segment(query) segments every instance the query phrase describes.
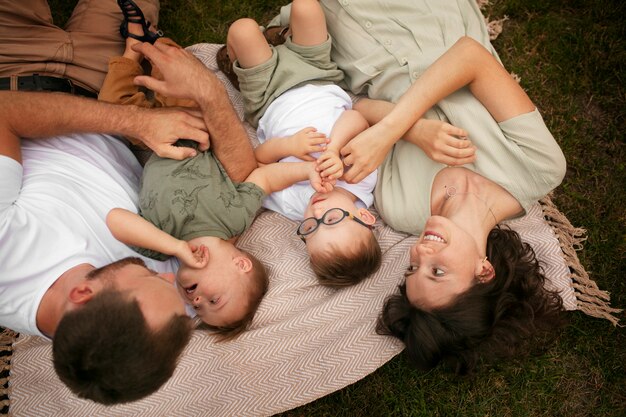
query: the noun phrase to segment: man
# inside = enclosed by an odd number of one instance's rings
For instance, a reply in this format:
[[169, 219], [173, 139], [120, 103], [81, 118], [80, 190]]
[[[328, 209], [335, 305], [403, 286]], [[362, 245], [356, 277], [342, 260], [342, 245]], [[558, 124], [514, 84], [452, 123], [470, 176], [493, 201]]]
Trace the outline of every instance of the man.
[[[247, 136], [219, 80], [186, 51], [179, 51], [174, 60], [170, 51], [159, 51], [150, 45], [140, 45], [162, 72], [165, 79], [157, 87], [167, 88], [169, 96], [180, 94], [199, 102], [204, 118], [174, 109], [151, 110], [99, 103], [94, 100], [62, 94], [13, 92], [0, 91], [0, 265], [0, 325], [20, 332], [52, 338], [55, 367], [60, 377], [77, 395], [107, 404], [136, 400], [158, 389], [172, 374], [179, 356], [190, 337], [191, 325], [172, 281], [177, 265], [171, 261], [161, 262], [141, 258], [110, 235], [105, 223], [106, 213], [116, 206], [136, 212], [138, 187], [141, 168], [124, 143], [117, 138], [99, 133], [106, 132], [138, 138], [160, 155], [182, 159], [196, 151], [172, 146], [181, 136], [198, 141], [202, 150], [208, 148], [207, 130], [211, 132], [213, 150], [233, 179], [242, 181], [256, 165]], [[0, 38], [5, 38], [6, 6], [0, 9]], [[95, 89], [99, 88], [98, 80], [79, 84]], [[31, 85], [18, 83], [17, 88], [31, 89]], [[8, 57], [3, 55], [0, 68], [4, 68]], [[79, 83], [78, 78], [71, 78], [71, 87]], [[120, 25], [109, 24], [111, 32]], [[79, 2], [76, 13], [86, 2]], [[9, 87], [16, 87], [13, 76]], [[52, 83], [53, 89], [64, 84]], [[83, 73], [76, 67], [76, 77]], [[100, 69], [103, 77], [107, 66]], [[115, 33], [121, 46], [123, 40]]]

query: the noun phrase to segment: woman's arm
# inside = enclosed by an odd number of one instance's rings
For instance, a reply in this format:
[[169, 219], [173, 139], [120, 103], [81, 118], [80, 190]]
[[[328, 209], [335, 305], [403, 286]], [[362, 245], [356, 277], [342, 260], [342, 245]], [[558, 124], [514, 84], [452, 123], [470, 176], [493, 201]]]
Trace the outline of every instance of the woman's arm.
[[469, 37], [464, 37], [458, 41], [425, 71], [421, 77], [415, 81], [390, 112], [378, 123], [358, 136], [342, 149], [345, 163], [353, 166], [344, 176], [348, 182], [358, 182], [380, 165], [382, 161], [395, 142], [432, 106], [458, 89], [468, 86], [473, 95], [477, 98], [498, 122], [535, 110], [535, 106], [518, 84], [484, 47]]
[[[474, 161], [476, 148], [467, 138], [467, 131], [442, 121], [419, 118], [400, 139], [414, 144], [423, 150], [430, 159], [451, 166], [463, 165]], [[386, 101], [363, 98], [356, 103], [354, 108], [360, 112], [371, 125], [378, 123], [394, 108], [395, 104]]]
[[153, 224], [136, 214], [124, 209], [118, 208], [114, 208], [108, 214], [106, 220], [107, 226], [115, 238], [129, 246], [134, 246], [149, 249], [166, 255], [175, 256], [182, 262], [187, 265], [193, 267], [203, 267], [203, 262], [201, 257], [196, 256], [197, 252], [202, 250], [202, 248], [196, 247], [183, 240], [177, 239], [165, 232], [159, 229]]

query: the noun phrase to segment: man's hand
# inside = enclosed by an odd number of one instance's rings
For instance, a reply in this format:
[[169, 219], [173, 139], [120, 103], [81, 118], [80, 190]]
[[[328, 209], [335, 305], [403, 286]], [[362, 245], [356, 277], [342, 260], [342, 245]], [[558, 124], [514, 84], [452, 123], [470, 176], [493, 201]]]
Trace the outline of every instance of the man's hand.
[[317, 160], [317, 170], [320, 174], [321, 177], [325, 180], [335, 180], [339, 178], [343, 175], [344, 169], [344, 165], [339, 155], [339, 152], [333, 149], [327, 149]]
[[149, 59], [152, 65], [158, 67], [163, 77], [163, 81], [144, 75], [135, 77], [135, 84], [147, 87], [151, 90], [169, 97], [196, 99], [201, 92], [206, 88], [207, 80], [214, 78], [219, 83], [216, 76], [203, 65], [199, 60], [186, 50], [159, 43], [152, 45], [148, 43], [142, 43], [133, 46], [133, 50], [142, 54]]
[[192, 99], [201, 107], [205, 124], [211, 135], [211, 147], [214, 154], [221, 163], [230, 178], [235, 182], [242, 182], [257, 166], [257, 162], [247, 134], [237, 114], [232, 106], [225, 88], [221, 81], [196, 58], [190, 53], [184, 50], [159, 43], [152, 45], [144, 43], [133, 47], [134, 50], [140, 52], [152, 62], [160, 71], [163, 77], [163, 82], [147, 76], [139, 76], [135, 78], [135, 83], [146, 87], [165, 96]]
[[437, 120], [419, 119], [405, 135], [403, 139], [416, 145], [422, 149], [430, 159], [451, 166], [456, 166], [474, 162], [476, 157], [476, 149], [473, 145], [467, 138], [468, 135], [466, 131], [443, 121]]
[[138, 109], [140, 113], [137, 118], [141, 125], [137, 136], [152, 150], [161, 157], [180, 160], [194, 156], [197, 152], [193, 148], [172, 146], [180, 138], [195, 140], [200, 144], [199, 148], [202, 152], [209, 148], [209, 135], [204, 121], [199, 113], [189, 109], [165, 108], [157, 109]]
[[323, 151], [329, 142], [329, 140], [324, 133], [317, 132], [317, 130], [313, 127], [307, 127], [302, 129], [287, 139], [290, 149], [289, 154], [305, 161], [312, 161], [315, 159], [308, 154], [315, 152]]

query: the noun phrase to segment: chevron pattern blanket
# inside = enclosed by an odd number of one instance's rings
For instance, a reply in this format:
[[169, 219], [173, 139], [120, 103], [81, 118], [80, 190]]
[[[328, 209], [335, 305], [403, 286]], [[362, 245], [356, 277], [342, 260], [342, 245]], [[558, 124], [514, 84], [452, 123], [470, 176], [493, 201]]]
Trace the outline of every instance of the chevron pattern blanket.
[[[408, 262], [408, 250], [417, 237], [397, 232], [380, 222], [375, 226], [384, 256], [380, 271], [357, 286], [336, 290], [319, 286], [309, 267], [307, 256], [294, 232], [295, 223], [275, 213], [267, 211], [262, 213], [240, 240], [240, 246], [266, 262], [270, 275], [270, 290], [261, 305], [250, 330], [234, 341], [218, 344], [210, 334], [196, 331], [174, 375], [157, 393], [136, 403], [107, 407], [76, 398], [57, 378], [51, 364], [51, 345], [38, 337], [19, 337], [12, 345], [10, 385], [10, 411], [15, 415], [80, 416], [210, 415], [221, 416], [255, 416], [270, 415], [305, 404], [355, 382], [371, 373], [402, 351], [403, 346], [392, 338], [375, 335], [375, 322], [385, 298], [395, 292]], [[572, 226], [547, 198], [532, 208], [526, 216], [509, 223], [535, 250], [543, 265], [551, 287], [559, 290], [567, 309], [580, 309], [591, 315], [612, 319], [607, 295], [597, 289], [578, 262], [575, 251], [585, 232]], [[188, 48], [216, 73], [215, 54], [220, 45], [200, 44]], [[242, 99], [222, 74], [218, 73], [228, 88], [235, 108], [242, 113]], [[255, 130], [248, 126], [251, 139], [256, 145]]]

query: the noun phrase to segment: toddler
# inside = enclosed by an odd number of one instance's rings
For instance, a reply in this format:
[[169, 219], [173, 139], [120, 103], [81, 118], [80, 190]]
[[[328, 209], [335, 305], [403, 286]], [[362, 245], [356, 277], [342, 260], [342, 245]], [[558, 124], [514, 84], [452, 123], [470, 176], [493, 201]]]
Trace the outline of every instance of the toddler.
[[[278, 191], [296, 182], [308, 179], [320, 191], [330, 190], [330, 184], [322, 181], [313, 161], [288, 164], [269, 164], [253, 170], [243, 183], [236, 183], [231, 180], [219, 161], [211, 151], [198, 149], [197, 142], [181, 139], [176, 145], [196, 148], [196, 156], [180, 161], [160, 157], [153, 153], [145, 165], [141, 183], [139, 214], [116, 208], [107, 215], [107, 224], [114, 236], [144, 255], [160, 259], [169, 256], [176, 256], [181, 264], [176, 277], [177, 286], [183, 298], [209, 328], [216, 330], [225, 339], [232, 338], [242, 332], [250, 323], [268, 285], [267, 273], [262, 265], [255, 257], [235, 247], [236, 238], [250, 226], [266, 194]], [[133, 78], [142, 73], [140, 64], [143, 57], [131, 49], [134, 44], [141, 41], [172, 42], [152, 33], [139, 8], [130, 0], [118, 0], [126, 18], [120, 31], [126, 38], [126, 49], [123, 56], [111, 58], [108, 73], [98, 99], [110, 102], [140, 105], [145, 107], [160, 106], [194, 106], [194, 102], [171, 99], [157, 95], [151, 100], [133, 84]]]
[[377, 179], [375, 171], [358, 184], [350, 184], [337, 180], [343, 175], [344, 167], [338, 151], [350, 140], [369, 126], [364, 118], [352, 108], [350, 97], [335, 84], [343, 79], [343, 74], [330, 59], [331, 40], [327, 32], [323, 10], [316, 0], [295, 0], [292, 5], [289, 36], [283, 45], [271, 47], [253, 19], [241, 19], [233, 23], [229, 29], [226, 48], [233, 65], [244, 100], [246, 119], [257, 127], [257, 135], [261, 144], [255, 150], [256, 159], [263, 164], [275, 162], [316, 161], [317, 169], [327, 190], [334, 183], [332, 191], [319, 193], [307, 182], [301, 182], [267, 197], [262, 205], [300, 222], [297, 233], [306, 245], [313, 269], [322, 284], [337, 287], [353, 285], [377, 270], [381, 262], [381, 251], [372, 230], [375, 218], [367, 209], [373, 202], [372, 192]]

